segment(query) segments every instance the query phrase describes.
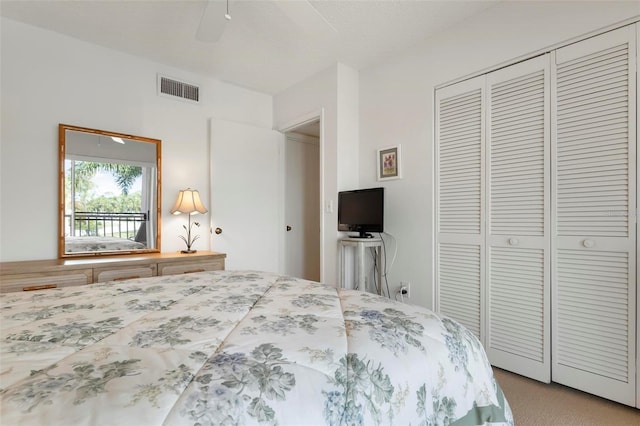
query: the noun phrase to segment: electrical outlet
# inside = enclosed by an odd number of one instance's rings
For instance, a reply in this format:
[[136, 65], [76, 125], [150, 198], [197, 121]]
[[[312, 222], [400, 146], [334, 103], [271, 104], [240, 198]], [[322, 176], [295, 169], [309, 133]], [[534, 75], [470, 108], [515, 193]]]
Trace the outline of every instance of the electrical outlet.
[[410, 298], [410, 283], [408, 282], [400, 282], [400, 288], [399, 292], [403, 297]]

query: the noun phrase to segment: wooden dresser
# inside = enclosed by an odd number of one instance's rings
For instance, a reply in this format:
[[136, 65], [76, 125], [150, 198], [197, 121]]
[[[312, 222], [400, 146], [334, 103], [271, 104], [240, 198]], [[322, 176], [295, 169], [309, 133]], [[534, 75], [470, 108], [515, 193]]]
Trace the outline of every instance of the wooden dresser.
[[120, 280], [161, 275], [170, 275], [215, 270], [224, 270], [226, 254], [222, 253], [203, 251], [191, 254], [173, 253], [156, 253], [136, 255], [116, 256], [100, 256], [89, 258], [81, 258], [7, 262], [0, 263], [0, 293], [18, 291], [25, 291], [81, 285], [114, 280]]

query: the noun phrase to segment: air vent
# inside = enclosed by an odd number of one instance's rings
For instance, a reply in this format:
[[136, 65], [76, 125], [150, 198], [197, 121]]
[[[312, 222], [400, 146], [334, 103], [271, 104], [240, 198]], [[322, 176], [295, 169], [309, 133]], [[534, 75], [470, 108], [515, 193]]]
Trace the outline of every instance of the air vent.
[[176, 97], [193, 102], [199, 102], [199, 87], [194, 85], [179, 81], [162, 75], [158, 75], [158, 90], [160, 95]]

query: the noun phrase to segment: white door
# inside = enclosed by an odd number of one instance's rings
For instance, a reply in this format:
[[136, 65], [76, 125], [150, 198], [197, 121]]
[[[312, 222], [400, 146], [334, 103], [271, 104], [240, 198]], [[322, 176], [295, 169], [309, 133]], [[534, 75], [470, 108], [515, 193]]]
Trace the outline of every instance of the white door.
[[553, 177], [553, 252], [554, 260], [553, 283], [552, 377], [554, 381], [629, 405], [635, 405], [636, 293], [636, 157], [637, 141], [635, 121], [636, 114], [635, 41], [634, 25], [558, 49], [556, 53], [556, 86], [552, 95], [555, 121], [552, 125]]
[[212, 119], [210, 123], [211, 153], [211, 199], [212, 250], [227, 253], [226, 269], [249, 269], [279, 272], [279, 254], [282, 235], [281, 228], [281, 211], [283, 200], [280, 171], [282, 162], [280, 154], [284, 141], [284, 135], [270, 129], [217, 119]]
[[484, 124], [483, 113], [485, 76], [481, 76], [458, 84], [440, 89], [436, 93], [436, 214], [436, 310], [458, 321], [484, 341], [484, 317], [483, 313], [484, 299], [484, 199], [482, 189], [484, 185]]
[[[640, 85], [638, 81], [637, 73], [640, 68], [640, 54], [636, 54], [636, 211], [635, 215], [636, 221], [636, 356], [640, 354], [640, 339], [638, 339], [638, 330], [640, 330], [640, 315], [637, 314], [640, 307], [640, 289], [637, 288], [640, 281], [640, 264], [638, 264], [638, 255], [640, 255], [640, 235], [638, 235], [638, 215], [640, 215], [640, 201], [638, 198], [638, 189], [640, 189], [640, 173], [638, 173], [638, 164], [640, 164], [640, 149], [638, 149], [638, 126], [640, 126], [640, 108], [637, 107], [640, 96]], [[640, 409], [640, 360], [636, 364], [636, 407]], [[640, 24], [636, 24], [636, 50], [640, 45]]]
[[320, 281], [320, 221], [319, 138], [291, 133], [286, 134], [285, 155], [285, 222], [286, 226], [285, 243], [285, 274], [310, 280]]
[[550, 192], [549, 55], [544, 55], [487, 74], [487, 188], [487, 280], [487, 329], [486, 346], [489, 359], [493, 365], [545, 382], [550, 382], [550, 221], [549, 214]]

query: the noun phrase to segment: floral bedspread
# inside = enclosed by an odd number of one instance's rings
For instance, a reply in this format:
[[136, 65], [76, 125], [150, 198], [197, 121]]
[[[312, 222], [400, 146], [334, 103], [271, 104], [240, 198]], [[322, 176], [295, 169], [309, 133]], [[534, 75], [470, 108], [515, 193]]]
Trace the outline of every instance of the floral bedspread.
[[99, 237], [85, 236], [79, 237], [67, 236], [65, 239], [65, 252], [68, 253], [93, 252], [98, 251], [109, 251], [136, 250], [145, 249], [146, 245], [143, 243], [123, 238], [111, 237]]
[[510, 409], [494, 377], [479, 341], [459, 324], [420, 307], [408, 305], [363, 292], [337, 289], [317, 283], [262, 272], [242, 271], [219, 271], [156, 277], [31, 292], [1, 294], [0, 423], [8, 425], [219, 425], [251, 424], [282, 425], [427, 425], [514, 424]]

